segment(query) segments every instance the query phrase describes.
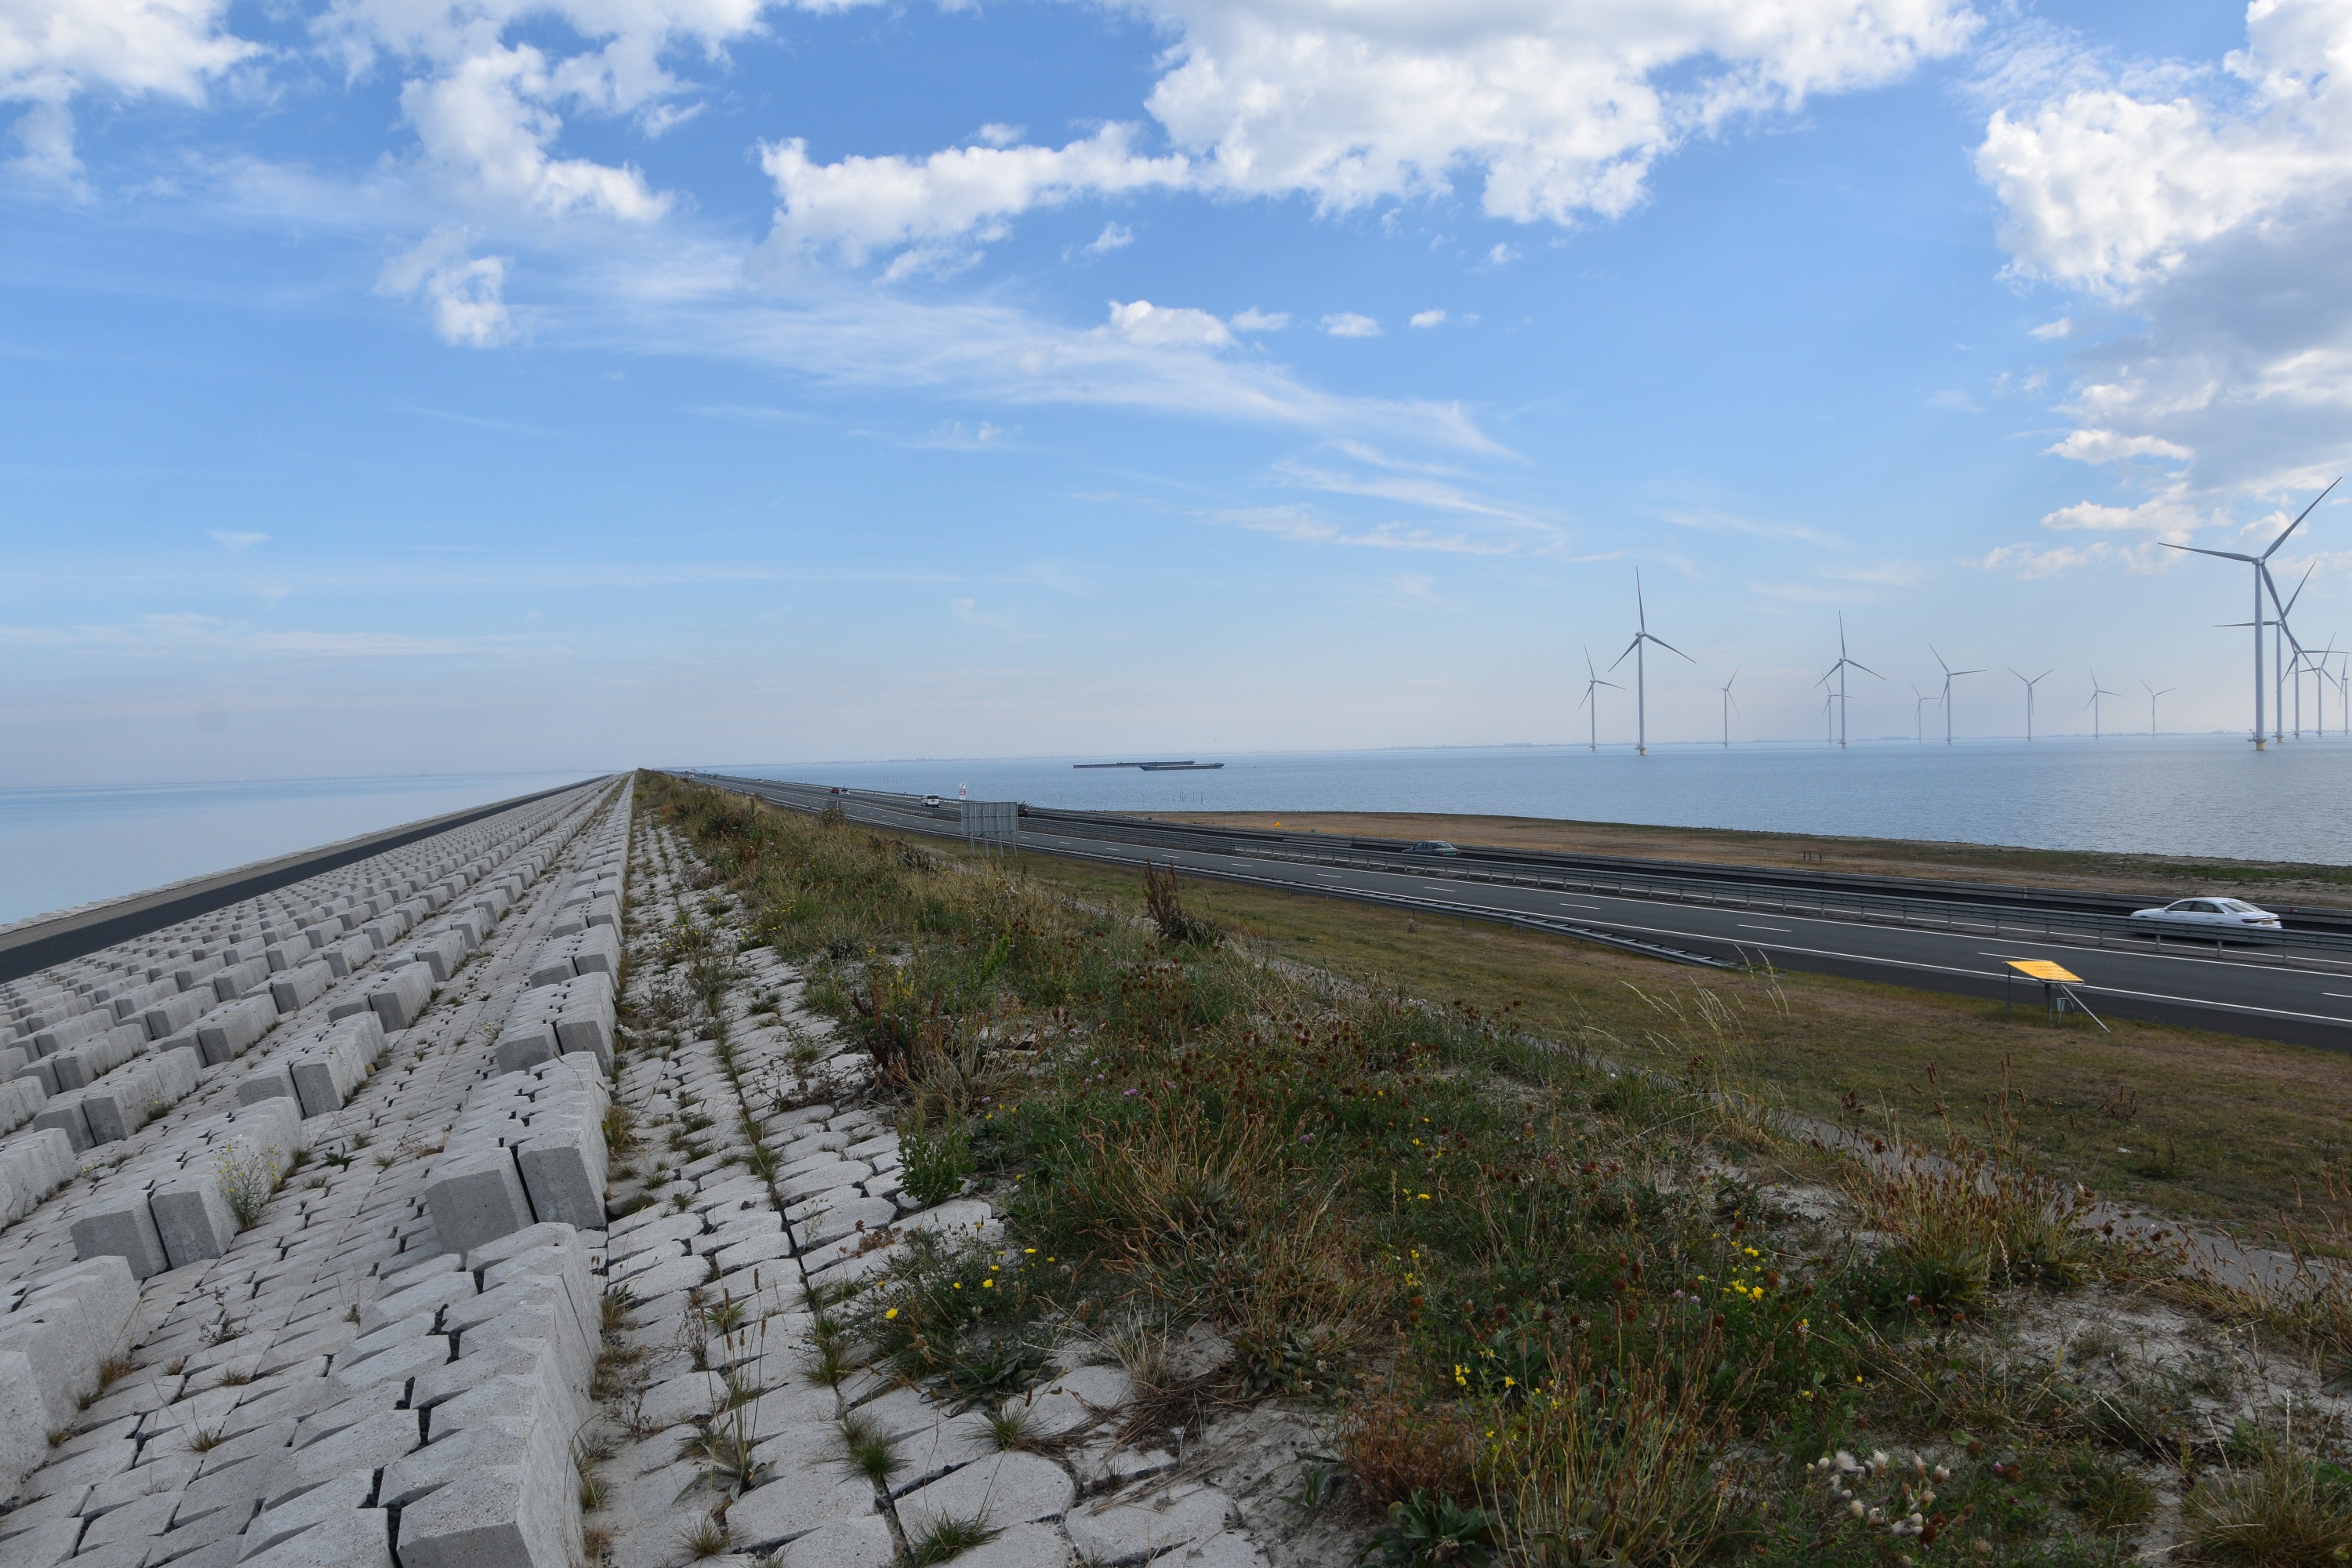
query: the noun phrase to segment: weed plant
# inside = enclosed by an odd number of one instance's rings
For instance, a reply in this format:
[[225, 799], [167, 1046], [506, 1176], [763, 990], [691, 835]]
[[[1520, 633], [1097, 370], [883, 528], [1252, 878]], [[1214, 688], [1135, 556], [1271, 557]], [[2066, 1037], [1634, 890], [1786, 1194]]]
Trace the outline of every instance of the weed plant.
[[[996, 864], [962, 864], [852, 824], [799, 816], [656, 775], [640, 798], [693, 842], [745, 910], [753, 936], [805, 970], [804, 1005], [829, 1013], [875, 1063], [877, 1091], [900, 1106], [910, 1190], [934, 1199], [977, 1181], [1008, 1221], [1003, 1241], [955, 1246], [921, 1233], [856, 1300], [820, 1321], [813, 1376], [832, 1382], [857, 1353], [996, 1413], [1045, 1369], [1049, 1335], [1087, 1335], [1131, 1369], [1140, 1421], [1195, 1429], [1204, 1411], [1276, 1395], [1328, 1404], [1359, 1500], [1393, 1515], [1381, 1552], [1413, 1561], [1528, 1564], [2095, 1563], [2116, 1560], [2148, 1506], [2138, 1468], [2178, 1434], [2149, 1410], [2117, 1415], [2074, 1381], [2010, 1360], [1969, 1333], [2019, 1292], [2063, 1290], [2106, 1265], [2076, 1219], [2087, 1196], [2002, 1160], [2000, 1133], [1948, 1137], [1940, 1162], [1888, 1161], [1847, 1171], [1848, 1195], [1880, 1243], [1829, 1247], [1769, 1217], [1742, 1170], [1784, 1154], [1766, 1102], [1738, 1071], [1743, 1019], [1720, 999], [1654, 999], [1657, 1033], [1640, 1055], [1688, 1062], [1679, 1074], [1620, 1071], [1605, 1037], [1533, 1038], [1508, 1005], [1484, 997], [1432, 1001], [1261, 960], [1242, 933], [1198, 940], [1169, 929], [1173, 882], [1155, 884], [1143, 919], [1072, 902]], [[1227, 1352], [1209, 1372], [1172, 1372], [1170, 1343], [1202, 1327]], [[973, 1544], [912, 1534], [918, 1564]], [[1935, 1478], [1928, 1443], [1978, 1449]], [[1843, 1446], [1873, 1458], [1820, 1469]], [[1909, 1461], [1877, 1456], [1903, 1436]]]

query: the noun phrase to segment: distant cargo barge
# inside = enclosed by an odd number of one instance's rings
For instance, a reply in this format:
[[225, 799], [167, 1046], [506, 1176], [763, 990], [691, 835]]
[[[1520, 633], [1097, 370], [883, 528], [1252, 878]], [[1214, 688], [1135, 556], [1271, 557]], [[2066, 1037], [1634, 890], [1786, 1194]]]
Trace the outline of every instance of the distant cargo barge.
[[1223, 768], [1225, 764], [1221, 762], [1203, 763], [1189, 760], [1176, 761], [1145, 761], [1073, 764], [1076, 769], [1102, 769], [1130, 768], [1150, 772], [1171, 771], [1210, 771]]

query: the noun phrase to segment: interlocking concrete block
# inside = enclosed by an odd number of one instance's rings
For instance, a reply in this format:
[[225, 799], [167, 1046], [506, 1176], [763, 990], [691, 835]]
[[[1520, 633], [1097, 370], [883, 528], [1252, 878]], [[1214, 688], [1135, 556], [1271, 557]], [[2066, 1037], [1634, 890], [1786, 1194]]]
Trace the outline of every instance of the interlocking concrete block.
[[383, 1509], [360, 1509], [335, 1514], [260, 1552], [240, 1560], [239, 1568], [392, 1568], [390, 1514]]
[[0, 1173], [6, 1174], [17, 1196], [37, 1202], [74, 1175], [76, 1149], [68, 1134], [58, 1128], [37, 1129], [17, 1135], [0, 1147]]
[[218, 1065], [243, 1054], [260, 1039], [277, 1021], [278, 1007], [271, 995], [253, 995], [215, 1009], [198, 1021], [195, 1030], [196, 1043], [204, 1064]]
[[451, 1432], [385, 1467], [377, 1496], [381, 1505], [404, 1507], [474, 1471], [504, 1468], [519, 1468], [529, 1462], [531, 1435], [507, 1426], [479, 1426]]
[[1072, 1511], [1063, 1524], [1078, 1555], [1108, 1568], [1145, 1562], [1170, 1551], [1217, 1534], [1223, 1530], [1233, 1510], [1229, 1497], [1213, 1488], [1200, 1487], [1161, 1491], [1142, 1502], [1101, 1501]]
[[[960, 1568], [1069, 1568], [1070, 1548], [1051, 1526], [1033, 1523], [1015, 1526], [953, 1559]], [[799, 1560], [788, 1551], [786, 1558], [787, 1568], [800, 1568]]]
[[535, 1223], [525, 1190], [510, 1152], [497, 1149], [444, 1163], [426, 1185], [426, 1202], [436, 1233], [446, 1247], [463, 1253]]
[[357, 1469], [373, 1470], [385, 1467], [418, 1446], [419, 1427], [416, 1411], [384, 1409], [336, 1433], [289, 1453], [277, 1462], [263, 1499], [271, 1508], [335, 1477]]
[[84, 1212], [72, 1225], [71, 1233], [78, 1259], [88, 1260], [108, 1256], [121, 1258], [134, 1278], [143, 1279], [172, 1267], [143, 1192], [136, 1191], [110, 1195]]
[[13, 1502], [21, 1493], [24, 1480], [50, 1456], [46, 1436], [49, 1428], [46, 1405], [27, 1355], [21, 1350], [0, 1351], [0, 1504]]
[[510, 1023], [501, 1034], [493, 1051], [497, 1070], [501, 1074], [522, 1071], [541, 1062], [551, 1059], [559, 1054], [559, 1037], [556, 1026], [551, 1020], [529, 1020], [520, 1025]]
[[351, 1050], [333, 1042], [328, 1042], [286, 1064], [304, 1118], [328, 1115], [341, 1109], [360, 1082], [358, 1062]]
[[151, 1063], [142, 1062], [118, 1070], [78, 1095], [92, 1144], [126, 1140], [168, 1104], [162, 1079]]
[[552, 1478], [530, 1466], [504, 1467], [478, 1471], [435, 1489], [404, 1510], [400, 1527], [403, 1568], [565, 1568], [580, 1552], [577, 1504], [568, 1463]]
[[148, 1008], [142, 1016], [147, 1037], [152, 1040], [160, 1040], [197, 1021], [217, 1001], [208, 988], [200, 992], [189, 992], [162, 999]]
[[406, 1320], [424, 1315], [430, 1318], [450, 1302], [471, 1299], [478, 1294], [475, 1279], [469, 1271], [436, 1271], [369, 1302], [362, 1310], [358, 1323], [362, 1336], [370, 1335]]
[[182, 1176], [160, 1186], [150, 1199], [150, 1210], [171, 1268], [224, 1255], [237, 1231], [236, 1221], [216, 1173], [202, 1171]]
[[841, 1521], [875, 1513], [873, 1484], [861, 1476], [844, 1476], [835, 1467], [824, 1466], [787, 1472], [739, 1498], [730, 1510], [729, 1519], [739, 1541], [755, 1546], [778, 1542]]
[[237, 1096], [240, 1104], [251, 1105], [268, 1099], [280, 1098], [299, 1102], [299, 1097], [289, 1068], [285, 1062], [271, 1062], [249, 1070], [239, 1083]]
[[[896, 1552], [886, 1521], [877, 1513], [835, 1521], [791, 1542], [782, 1551], [782, 1568], [889, 1568]], [[768, 1544], [762, 1542], [747, 1543], [756, 1548]]]
[[85, 1090], [77, 1089], [52, 1097], [35, 1119], [35, 1128], [55, 1131], [64, 1138], [77, 1153], [91, 1147], [94, 1142], [85, 1113], [83, 1100]]
[[257, 1515], [246, 1529], [243, 1555], [252, 1556], [338, 1515], [351, 1513], [367, 1505], [373, 1484], [373, 1471], [354, 1471], [333, 1479]]
[[337, 976], [324, 962], [311, 961], [275, 976], [270, 983], [270, 996], [280, 1016], [292, 1014], [322, 995]]
[[603, 1195], [606, 1177], [601, 1138], [593, 1136], [593, 1129], [584, 1122], [543, 1134], [538, 1131], [517, 1151], [516, 1160], [537, 1221], [566, 1224], [580, 1229], [603, 1229], [606, 1223]]
[[995, 1527], [1061, 1518], [1075, 1501], [1076, 1487], [1069, 1476], [1051, 1461], [1025, 1452], [1008, 1452], [972, 1463], [904, 1496], [896, 1507], [909, 1538], [919, 1537], [940, 1519], [983, 1517]]
[[366, 998], [386, 1031], [406, 1029], [429, 1004], [435, 986], [433, 972], [424, 965], [412, 963], [383, 977], [369, 989]]

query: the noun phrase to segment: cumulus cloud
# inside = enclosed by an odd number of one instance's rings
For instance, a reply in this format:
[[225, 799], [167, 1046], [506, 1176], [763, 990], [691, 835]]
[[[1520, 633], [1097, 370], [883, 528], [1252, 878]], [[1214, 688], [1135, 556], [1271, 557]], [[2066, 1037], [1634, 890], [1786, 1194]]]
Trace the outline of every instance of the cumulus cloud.
[[1288, 325], [1291, 317], [1286, 312], [1265, 312], [1251, 307], [1231, 317], [1229, 323], [1233, 330], [1243, 332], [1269, 332], [1281, 331]]
[[921, 158], [852, 156], [830, 164], [813, 162], [802, 139], [761, 145], [761, 163], [782, 200], [772, 229], [776, 243], [795, 249], [832, 247], [854, 264], [874, 250], [971, 236], [985, 240], [1001, 236], [1005, 219], [1034, 208], [1058, 205], [1083, 195], [1116, 194], [1185, 183], [1190, 167], [1183, 156], [1141, 157], [1130, 152], [1132, 128], [1115, 124], [1061, 147], [979, 145], [948, 150]]
[[[1407, 5], [1333, 6], [1328, 0], [1142, 0], [1140, 6], [1177, 40], [1144, 106], [1172, 151], [1157, 158], [1137, 152], [1134, 128], [1118, 125], [1062, 149], [1021, 145], [1012, 127], [989, 127], [971, 144], [919, 158], [850, 156], [832, 164], [811, 163], [798, 141], [775, 143], [767, 163], [785, 204], [776, 229], [788, 245], [837, 244], [845, 255], [966, 233], [987, 237], [1029, 208], [1156, 186], [1261, 196], [1306, 195], [1328, 213], [1385, 200], [1444, 195], [1471, 181], [1488, 216], [1528, 224], [1622, 215], [1641, 200], [1652, 164], [1680, 144], [1740, 118], [1796, 111], [1811, 97], [1882, 84], [1966, 45], [1980, 23], [1961, 0], [1681, 0], [1656, 5], [1538, 5], [1524, 0], [1453, 0], [1440, 12]], [[1497, 266], [1517, 253], [1497, 243], [1487, 256]]]
[[2185, 461], [2194, 456], [2189, 448], [2152, 435], [2125, 436], [2107, 429], [2076, 429], [2060, 442], [2044, 449], [2048, 454], [2092, 464], [2119, 462], [2137, 458], [2152, 457]]
[[[2089, 500], [2043, 520], [2052, 528], [2144, 530], [2188, 539], [2195, 530], [2232, 527], [2245, 500], [2273, 505], [2309, 494], [2352, 462], [2352, 9], [2331, 0], [2255, 0], [2246, 10], [2246, 46], [2219, 61], [2109, 62], [2054, 34], [2042, 38], [2036, 68], [2002, 76], [1992, 89], [2012, 95], [1990, 115], [1975, 166], [2005, 211], [2001, 232], [2012, 276], [2127, 312], [2128, 329], [2074, 349], [2064, 409], [2078, 427], [2047, 450], [2067, 459], [2108, 466], [2154, 499], [2121, 506]], [[2018, 546], [2001, 563], [2038, 571], [2148, 565], [2138, 555]], [[2084, 340], [2084, 324], [2069, 312], [2033, 331], [2037, 338]]]
[[1381, 335], [1381, 324], [1373, 318], [1352, 312], [1338, 312], [1322, 317], [1322, 327], [1329, 336], [1350, 338], [1368, 338]]
[[1139, 300], [1129, 303], [1111, 302], [1106, 331], [1131, 343], [1148, 347], [1229, 347], [1234, 341], [1225, 323], [1208, 312], [1188, 308], [1156, 307], [1147, 300]]
[[1413, 314], [1410, 319], [1410, 326], [1418, 329], [1433, 328], [1445, 323], [1449, 320], [1447, 311], [1443, 309], [1429, 309]]
[[270, 534], [257, 531], [209, 530], [209, 536], [224, 548], [233, 551], [243, 551], [270, 540]]
[[1107, 254], [1132, 244], [1135, 237], [1131, 229], [1115, 222], [1107, 223], [1100, 234], [1084, 248], [1088, 253], [1097, 255]]
[[71, 101], [93, 93], [129, 97], [153, 95], [191, 102], [202, 101], [210, 81], [254, 52], [255, 47], [226, 30], [227, 0], [7, 0], [0, 5], [0, 102], [28, 105], [11, 129], [23, 152], [15, 163], [24, 172], [67, 178], [78, 173]]
[[443, 340], [456, 345], [488, 348], [513, 340], [517, 327], [502, 295], [507, 264], [503, 258], [467, 256], [470, 237], [462, 229], [446, 227], [434, 232], [414, 248], [388, 261], [379, 276], [377, 292], [408, 299], [421, 295], [431, 310], [435, 330]]

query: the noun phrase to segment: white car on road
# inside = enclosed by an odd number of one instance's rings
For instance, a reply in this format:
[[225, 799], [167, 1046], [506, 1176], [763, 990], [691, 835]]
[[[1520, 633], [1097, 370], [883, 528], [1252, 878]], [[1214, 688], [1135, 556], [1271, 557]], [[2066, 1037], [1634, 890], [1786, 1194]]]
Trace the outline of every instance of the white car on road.
[[2281, 928], [2280, 917], [2242, 900], [2227, 898], [2195, 898], [2179, 900], [2162, 907], [2136, 910], [2130, 918], [2138, 921], [2210, 927], [2215, 926], [2277, 930]]

